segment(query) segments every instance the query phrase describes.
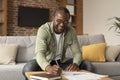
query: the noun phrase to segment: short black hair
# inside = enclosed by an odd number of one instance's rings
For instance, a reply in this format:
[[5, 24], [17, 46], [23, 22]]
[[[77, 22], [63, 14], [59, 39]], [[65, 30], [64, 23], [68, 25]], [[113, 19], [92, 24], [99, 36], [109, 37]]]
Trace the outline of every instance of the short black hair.
[[57, 12], [62, 11], [66, 13], [66, 15], [67, 13], [70, 19], [70, 14], [69, 10], [65, 7], [60, 6], [56, 8], [53, 14], [53, 16], [56, 16]]

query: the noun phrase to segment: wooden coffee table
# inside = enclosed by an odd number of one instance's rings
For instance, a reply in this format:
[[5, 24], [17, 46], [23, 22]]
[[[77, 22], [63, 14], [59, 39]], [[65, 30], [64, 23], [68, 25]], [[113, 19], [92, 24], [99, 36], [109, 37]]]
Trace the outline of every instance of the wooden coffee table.
[[[36, 74], [45, 73], [47, 72], [41, 71], [36, 71], [32, 72], [26, 72], [25, 75], [27, 76], [28, 80], [30, 80], [30, 75], [32, 74]], [[112, 80], [112, 79], [108, 77], [104, 77], [104, 78], [99, 79], [101, 80]], [[62, 80], [68, 80], [68, 79], [62, 76]], [[84, 71], [83, 69], [82, 71]]]

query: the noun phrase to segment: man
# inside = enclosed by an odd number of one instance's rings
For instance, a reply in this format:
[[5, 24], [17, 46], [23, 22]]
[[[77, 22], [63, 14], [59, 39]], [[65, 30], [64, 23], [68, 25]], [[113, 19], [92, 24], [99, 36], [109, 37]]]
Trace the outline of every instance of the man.
[[[67, 71], [77, 71], [82, 68], [83, 69], [91, 70], [91, 65], [90, 63], [86, 61], [82, 61], [81, 56], [81, 54], [79, 44], [77, 38], [76, 33], [74, 28], [70, 26], [68, 26], [68, 22], [70, 18], [70, 14], [68, 10], [66, 8], [62, 7], [58, 7], [54, 12], [52, 22], [48, 22], [42, 25], [39, 29], [37, 35], [36, 42], [36, 46], [35, 51], [36, 55], [34, 60], [30, 61], [24, 66], [23, 73], [25, 73], [27, 71], [34, 71], [43, 70], [48, 72], [52, 74], [61, 74], [62, 70]], [[65, 55], [66, 50], [69, 46], [73, 54], [73, 59], [68, 59]]]

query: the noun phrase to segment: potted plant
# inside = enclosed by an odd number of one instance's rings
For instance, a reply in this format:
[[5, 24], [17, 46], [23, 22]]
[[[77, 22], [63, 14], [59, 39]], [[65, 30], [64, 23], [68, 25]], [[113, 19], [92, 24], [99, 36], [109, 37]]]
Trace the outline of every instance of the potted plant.
[[115, 32], [119, 34], [120, 34], [120, 17], [114, 17], [107, 20], [112, 20], [112, 24], [109, 29], [109, 30], [114, 29]]

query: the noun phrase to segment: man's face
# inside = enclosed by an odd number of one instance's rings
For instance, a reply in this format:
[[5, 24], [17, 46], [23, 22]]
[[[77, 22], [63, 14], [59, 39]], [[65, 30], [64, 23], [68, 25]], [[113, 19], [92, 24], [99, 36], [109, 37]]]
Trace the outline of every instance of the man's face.
[[64, 32], [64, 31], [66, 28], [68, 24], [69, 17], [68, 14], [65, 13], [61, 11], [57, 12], [57, 13], [53, 19], [54, 29], [54, 30], [56, 34], [60, 34], [60, 33]]

